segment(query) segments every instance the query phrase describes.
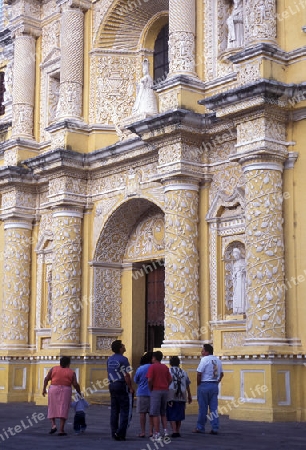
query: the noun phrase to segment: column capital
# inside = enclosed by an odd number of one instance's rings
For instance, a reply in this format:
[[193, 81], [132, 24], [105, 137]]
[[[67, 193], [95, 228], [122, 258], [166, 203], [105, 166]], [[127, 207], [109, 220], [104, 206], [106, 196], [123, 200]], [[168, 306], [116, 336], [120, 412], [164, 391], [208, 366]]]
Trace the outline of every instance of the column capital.
[[7, 218], [9, 219], [4, 220], [4, 230], [11, 229], [23, 229], [32, 230], [33, 226], [33, 221], [31, 220], [17, 219], [11, 218]]
[[192, 178], [188, 177], [173, 177], [169, 178], [165, 178], [161, 180], [162, 183], [164, 187], [164, 192], [175, 191], [186, 190], [195, 191], [199, 191], [199, 180], [197, 179]]
[[12, 35], [13, 39], [17, 39], [18, 37], [29, 36], [34, 37], [32, 38], [37, 39], [41, 34], [41, 29], [40, 25], [38, 21], [32, 20], [30, 21], [20, 21], [13, 23], [12, 24]]
[[235, 155], [235, 158], [232, 157], [231, 160], [235, 160], [239, 162], [242, 167], [244, 173], [254, 170], [277, 170], [281, 172], [284, 170], [284, 165], [286, 160], [288, 156], [288, 152], [284, 152], [281, 154], [269, 153], [264, 150], [260, 151], [256, 151], [239, 155]]
[[53, 209], [52, 214], [54, 218], [61, 217], [65, 217], [78, 218], [82, 219], [83, 217], [83, 210], [80, 208], [74, 207], [76, 208], [71, 207], [67, 207], [59, 205], [52, 208]]
[[86, 11], [90, 9], [92, 4], [91, 0], [57, 0], [56, 2], [57, 6], [59, 6], [63, 8], [61, 9], [77, 8], [85, 12]]

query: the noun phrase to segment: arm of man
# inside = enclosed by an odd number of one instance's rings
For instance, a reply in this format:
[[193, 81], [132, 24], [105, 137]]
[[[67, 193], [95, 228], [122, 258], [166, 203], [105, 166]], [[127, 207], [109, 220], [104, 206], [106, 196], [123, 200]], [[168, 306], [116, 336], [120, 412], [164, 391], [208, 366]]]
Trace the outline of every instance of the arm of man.
[[198, 387], [201, 383], [201, 379], [202, 373], [201, 372], [197, 372], [197, 385]]
[[133, 390], [131, 379], [130, 374], [126, 372], [124, 376], [124, 378], [129, 390], [129, 392], [133, 394], [134, 392], [134, 388]]
[[218, 382], [219, 384], [224, 376], [223, 370], [222, 372], [221, 370], [220, 376]]

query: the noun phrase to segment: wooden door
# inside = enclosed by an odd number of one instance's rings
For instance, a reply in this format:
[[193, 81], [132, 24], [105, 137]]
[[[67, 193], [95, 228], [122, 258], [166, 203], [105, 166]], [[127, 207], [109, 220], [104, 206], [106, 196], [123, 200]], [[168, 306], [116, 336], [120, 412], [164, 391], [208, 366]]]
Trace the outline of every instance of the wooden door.
[[152, 263], [150, 266], [153, 270], [147, 272], [146, 279], [146, 346], [146, 351], [151, 351], [155, 348], [160, 348], [164, 338], [164, 323], [165, 309], [164, 305], [165, 289], [164, 283], [165, 281], [165, 267]]

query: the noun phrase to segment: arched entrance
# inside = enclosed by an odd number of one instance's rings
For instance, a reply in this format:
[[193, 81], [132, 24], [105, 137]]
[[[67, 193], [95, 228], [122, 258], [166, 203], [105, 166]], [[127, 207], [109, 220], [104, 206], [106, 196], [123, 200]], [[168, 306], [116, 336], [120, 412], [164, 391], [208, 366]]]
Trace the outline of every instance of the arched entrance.
[[112, 340], [119, 337], [125, 341], [129, 355], [137, 366], [139, 358], [144, 351], [158, 343], [160, 346], [163, 339], [164, 293], [164, 214], [161, 208], [148, 200], [141, 198], [133, 198], [124, 203], [115, 210], [106, 222], [98, 240], [93, 263], [93, 286], [92, 331], [95, 336], [97, 349], [100, 341], [108, 350]]

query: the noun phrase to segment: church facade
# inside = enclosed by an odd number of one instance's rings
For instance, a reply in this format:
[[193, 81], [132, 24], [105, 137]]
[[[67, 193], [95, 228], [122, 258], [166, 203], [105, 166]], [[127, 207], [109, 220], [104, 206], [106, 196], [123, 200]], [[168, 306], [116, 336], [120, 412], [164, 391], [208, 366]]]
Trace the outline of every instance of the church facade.
[[[106, 363], [112, 340], [123, 339], [133, 368], [138, 368], [140, 356], [147, 350], [161, 349], [166, 363], [171, 355], [178, 355], [192, 382], [192, 394], [196, 400], [196, 371], [203, 342], [210, 342], [222, 360], [224, 372], [219, 398], [220, 413], [234, 419], [306, 421], [305, 367], [306, 363], [306, 250], [304, 192], [306, 113], [306, 1], [277, 0], [5, 0], [2, 10], [0, 73], [0, 255], [1, 302], [0, 331], [0, 402], [31, 401], [44, 405], [46, 401], [41, 394], [44, 376], [62, 355], [70, 355], [83, 391], [91, 401], [105, 401], [108, 397]], [[198, 408], [195, 400], [188, 410], [194, 413]]]

